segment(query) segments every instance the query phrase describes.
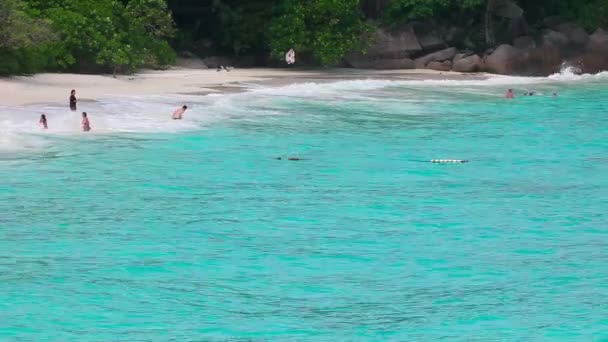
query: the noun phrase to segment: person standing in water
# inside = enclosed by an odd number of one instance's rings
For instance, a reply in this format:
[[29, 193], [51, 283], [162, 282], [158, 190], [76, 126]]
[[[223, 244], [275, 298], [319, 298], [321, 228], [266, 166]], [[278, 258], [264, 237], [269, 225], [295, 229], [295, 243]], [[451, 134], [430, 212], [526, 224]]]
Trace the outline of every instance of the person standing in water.
[[506, 92], [505, 98], [509, 99], [513, 99], [514, 97], [513, 89], [508, 89], [507, 94]]
[[76, 111], [77, 109], [77, 105], [76, 90], [72, 89], [70, 94], [69, 101], [69, 103], [71, 111]]
[[188, 107], [185, 105], [180, 108], [176, 109], [173, 113], [172, 118], [174, 120], [181, 120]]
[[42, 129], [48, 129], [47, 120], [45, 114], [42, 114], [39, 121], [39, 124]]
[[89, 132], [91, 129], [89, 120], [86, 112], [83, 112], [82, 115], [81, 125], [84, 132]]

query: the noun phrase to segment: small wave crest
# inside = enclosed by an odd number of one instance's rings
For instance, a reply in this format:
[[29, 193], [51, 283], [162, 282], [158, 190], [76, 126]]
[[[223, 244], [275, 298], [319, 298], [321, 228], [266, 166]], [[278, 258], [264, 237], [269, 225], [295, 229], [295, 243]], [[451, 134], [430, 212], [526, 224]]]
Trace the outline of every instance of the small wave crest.
[[548, 76], [548, 80], [563, 82], [592, 81], [601, 80], [608, 80], [608, 71], [599, 72], [595, 74], [583, 73], [580, 67], [566, 63], [564, 63], [561, 68], [559, 72]]

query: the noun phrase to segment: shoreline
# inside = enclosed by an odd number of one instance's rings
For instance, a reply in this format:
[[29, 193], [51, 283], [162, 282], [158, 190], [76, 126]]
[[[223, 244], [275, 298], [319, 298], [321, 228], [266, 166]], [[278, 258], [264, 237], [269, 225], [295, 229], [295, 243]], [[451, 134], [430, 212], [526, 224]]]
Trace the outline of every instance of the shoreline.
[[108, 96], [169, 95], [200, 95], [234, 93], [247, 91], [247, 83], [275, 87], [308, 82], [327, 82], [347, 80], [381, 79], [400, 80], [481, 80], [489, 78], [485, 73], [473, 73], [441, 72], [423, 69], [389, 70], [333, 69], [275, 69], [267, 68], [235, 69], [229, 72], [209, 69], [192, 69], [180, 67], [173, 67], [164, 71], [144, 70], [136, 74], [115, 76], [106, 75], [43, 73], [30, 76], [19, 76], [8, 78], [0, 78], [0, 106], [17, 107], [44, 104], [62, 104], [67, 102], [70, 89], [76, 89], [80, 102], [95, 101], [101, 97]]

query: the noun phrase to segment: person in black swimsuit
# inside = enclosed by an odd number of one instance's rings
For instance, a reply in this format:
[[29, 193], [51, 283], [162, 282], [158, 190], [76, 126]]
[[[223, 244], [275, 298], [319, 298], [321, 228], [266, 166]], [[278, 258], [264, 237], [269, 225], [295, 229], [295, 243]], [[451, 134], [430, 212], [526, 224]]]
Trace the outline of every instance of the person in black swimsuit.
[[39, 121], [39, 124], [42, 129], [48, 129], [47, 120], [47, 119], [45, 115], [46, 114], [42, 114]]
[[71, 90], [71, 92], [69, 100], [70, 109], [73, 111], [76, 111], [77, 109], [77, 103], [76, 92], [75, 90]]

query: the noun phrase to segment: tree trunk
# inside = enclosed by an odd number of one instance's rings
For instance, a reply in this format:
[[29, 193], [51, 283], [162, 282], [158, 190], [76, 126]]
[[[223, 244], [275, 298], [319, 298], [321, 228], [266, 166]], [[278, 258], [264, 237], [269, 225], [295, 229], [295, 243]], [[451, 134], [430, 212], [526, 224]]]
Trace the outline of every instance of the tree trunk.
[[487, 47], [493, 47], [495, 44], [494, 30], [493, 23], [493, 17], [496, 4], [496, 0], [487, 0], [487, 4], [485, 14], [484, 27], [485, 25], [485, 39]]

